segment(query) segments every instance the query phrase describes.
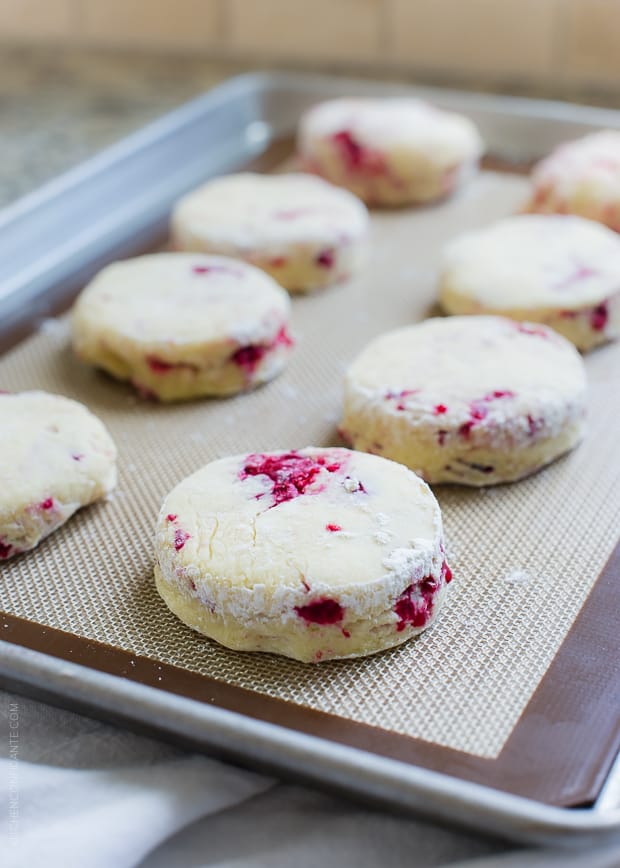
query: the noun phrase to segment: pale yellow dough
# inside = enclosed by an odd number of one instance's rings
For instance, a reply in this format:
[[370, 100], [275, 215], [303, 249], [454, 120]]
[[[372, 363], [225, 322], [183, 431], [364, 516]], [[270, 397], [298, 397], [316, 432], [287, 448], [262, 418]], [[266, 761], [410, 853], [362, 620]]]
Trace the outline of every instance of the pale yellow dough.
[[541, 468], [574, 446], [582, 438], [585, 423], [586, 381], [584, 363], [575, 348], [557, 333], [541, 324], [519, 323], [499, 316], [435, 318], [385, 334], [372, 341], [351, 365], [346, 376], [342, 436], [357, 449], [373, 452], [406, 464], [430, 483], [449, 482], [480, 486], [517, 480]]
[[451, 574], [444, 557], [440, 508], [427, 485], [405, 467], [384, 459], [339, 448], [307, 448], [297, 452], [232, 456], [209, 464], [179, 484], [165, 499], [157, 523], [155, 574], [158, 590], [172, 611], [190, 627], [235, 650], [274, 652], [307, 662], [366, 655], [400, 644], [428, 627], [436, 618]]
[[397, 97], [386, 99], [337, 99], [317, 104], [303, 115], [299, 124], [297, 144], [299, 154], [305, 167], [335, 184], [349, 189], [369, 205], [394, 206], [429, 202], [450, 195], [475, 172], [484, 148], [482, 140], [474, 124], [467, 117], [441, 110], [418, 99]]
[[103, 369], [118, 379], [127, 380], [144, 396], [169, 401], [206, 396], [230, 395], [269, 380], [282, 371], [291, 352], [293, 342], [288, 332], [290, 302], [287, 293], [263, 272], [244, 263], [226, 258], [193, 254], [169, 253], [141, 257], [107, 266], [84, 290], [75, 304], [72, 321], [74, 350], [83, 360]]
[[543, 323], [552, 327], [584, 351], [620, 335], [620, 236], [600, 224], [576, 216], [532, 215], [512, 216], [480, 230], [464, 234], [448, 244], [443, 254], [439, 280], [440, 304], [449, 314], [501, 314], [515, 319]]
[[42, 539], [65, 523], [76, 510], [103, 497], [113, 489], [116, 483], [116, 450], [113, 442], [101, 421], [80, 404], [65, 397], [37, 391], [0, 395], [0, 561], [34, 548]]
[[267, 175], [241, 173], [215, 179], [181, 199], [174, 210], [171, 225], [173, 242], [178, 249], [222, 254], [242, 259], [264, 270], [291, 292], [306, 292], [342, 281], [358, 272], [365, 261], [368, 215], [364, 204], [349, 192], [337, 188], [319, 178], [302, 174]]

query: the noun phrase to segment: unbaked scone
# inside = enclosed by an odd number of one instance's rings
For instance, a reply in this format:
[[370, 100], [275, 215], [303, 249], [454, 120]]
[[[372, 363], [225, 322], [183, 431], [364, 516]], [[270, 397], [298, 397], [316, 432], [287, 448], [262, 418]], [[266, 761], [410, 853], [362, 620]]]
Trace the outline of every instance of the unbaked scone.
[[368, 214], [364, 204], [351, 194], [315, 177], [302, 174], [265, 175], [249, 173], [241, 173], [214, 179], [181, 199], [174, 209], [171, 228], [173, 243], [177, 249], [221, 254], [245, 260], [265, 271], [291, 292], [305, 292], [343, 281], [359, 271], [365, 259]]
[[339, 448], [308, 448], [297, 451], [232, 456], [210, 463], [180, 483], [164, 500], [157, 524], [155, 577], [159, 592], [171, 610], [186, 624], [231, 649], [279, 653], [306, 662], [366, 655], [400, 644], [430, 626], [437, 616], [451, 574], [445, 558], [440, 508], [427, 485], [404, 467], [388, 460]]
[[441, 305], [449, 314], [500, 314], [518, 320], [543, 323], [552, 327], [584, 351], [620, 335], [620, 237], [600, 224], [575, 216], [549, 215], [519, 215], [499, 221], [486, 228], [459, 236], [446, 247], [440, 271], [439, 292]]
[[575, 446], [584, 433], [586, 386], [584, 363], [574, 346], [548, 327], [491, 316], [435, 318], [382, 335], [371, 342], [350, 367], [346, 375], [342, 437], [354, 447], [402, 462], [431, 483], [447, 482], [481, 486], [517, 480], [537, 470]]
[[572, 213], [604, 223], [615, 231], [620, 231], [620, 130], [603, 130], [561, 145], [534, 167], [531, 177], [532, 191], [524, 210], [541, 213]]
[[336, 99], [318, 104], [304, 114], [299, 122], [297, 147], [303, 166], [335, 184], [349, 189], [369, 205], [396, 206], [429, 202], [448, 196], [475, 172], [484, 148], [478, 130], [469, 119], [458, 114], [446, 112], [415, 98], [391, 98], [387, 99]]
[[116, 485], [116, 448], [109, 434], [100, 420], [79, 403], [64, 397], [40, 391], [0, 394], [0, 561], [34, 548], [45, 537], [65, 523], [78, 509], [107, 495]]
[[163, 253], [136, 258], [108, 266], [86, 287], [75, 304], [72, 319], [73, 345], [78, 356], [121, 380], [128, 380], [143, 396], [168, 401], [207, 396], [231, 395], [269, 380], [282, 371], [291, 352], [293, 342], [288, 332], [290, 301], [287, 293], [263, 272], [244, 263], [222, 257], [175, 253]]

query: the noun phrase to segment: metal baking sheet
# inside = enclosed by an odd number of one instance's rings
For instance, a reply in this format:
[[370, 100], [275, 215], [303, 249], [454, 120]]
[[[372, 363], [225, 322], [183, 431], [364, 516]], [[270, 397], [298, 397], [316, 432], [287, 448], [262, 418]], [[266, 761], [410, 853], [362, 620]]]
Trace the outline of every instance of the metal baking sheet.
[[[318, 709], [312, 717], [298, 705], [262, 691], [228, 683], [225, 677], [214, 679], [94, 641], [75, 643], [70, 633], [51, 628], [41, 631], [34, 616], [25, 621], [7, 614], [3, 630], [10, 643], [3, 643], [0, 665], [10, 678], [51, 692], [55, 677], [75, 666], [57, 660], [77, 661], [91, 668], [84, 697], [72, 696], [83, 707], [117, 712], [124, 720], [147, 721], [158, 730], [184, 735], [181, 726], [168, 728], [163, 712], [153, 716], [138, 698], [121, 710], [119, 673], [157, 694], [152, 700], [169, 709], [180, 699], [173, 692], [213, 702], [220, 714], [232, 713], [227, 740], [220, 744], [215, 736], [216, 708], [193, 702], [204, 734], [191, 742], [217, 747], [229, 754], [300, 772], [294, 753], [273, 748], [284, 740], [282, 726], [272, 732], [272, 751], [258, 751], [258, 725], [285, 724], [288, 738], [300, 749], [318, 751], [305, 775], [385, 800], [394, 801], [394, 782], [362, 773], [362, 768], [396, 766], [411, 790], [405, 798], [399, 786], [399, 801], [414, 808], [421, 798], [434, 814], [439, 807], [431, 797], [434, 773], [411, 764], [439, 768], [468, 781], [480, 780], [514, 792], [528, 792], [528, 765], [539, 767], [547, 757], [552, 762], [558, 741], [581, 759], [566, 771], [560, 804], [591, 800], [598, 791], [616, 749], [617, 727], [609, 725], [613, 696], [605, 667], [597, 667], [598, 679], [587, 664], [598, 652], [597, 637], [613, 635], [610, 603], [619, 569], [612, 557], [522, 717], [497, 752], [486, 757], [480, 749], [456, 750], [410, 739], [387, 738], [383, 728], [344, 722]], [[169, 205], [179, 194], [211, 174], [235, 168], [262, 154], [261, 166], [279, 161], [288, 148], [272, 144], [290, 133], [300, 111], [314, 101], [339, 92], [394, 92], [403, 88], [301, 77], [260, 76], [237, 79], [173, 114], [0, 215], [3, 235], [12, 243], [0, 292], [5, 334], [14, 341], [19, 326], [26, 328], [34, 310], [48, 314], [67, 301], [84, 280], [105, 261], [146, 248], [163, 236]], [[427, 90], [423, 93], [444, 106], [467, 111], [480, 125], [495, 157], [521, 165], [562, 139], [602, 125], [619, 126], [614, 113]], [[527, 803], [505, 793], [494, 793], [494, 811], [489, 816], [476, 798], [494, 791], [442, 775], [440, 779], [463, 804], [449, 808], [448, 817], [527, 837], [552, 837], [560, 827], [580, 835], [614, 830], [617, 820], [607, 794], [603, 809], [562, 810], [539, 804], [534, 811], [541, 821], [535, 830], [526, 821]], [[580, 727], [566, 728], [558, 740], [558, 723], [579, 720], [584, 725], [584, 702], [591, 703], [586, 715], [607, 722], [599, 739], [584, 744]], [[100, 678], [111, 678], [119, 701], [106, 706], [94, 685], [92, 668]], [[363, 756], [355, 750], [347, 774], [330, 757], [330, 742], [340, 742], [339, 756], [348, 757], [352, 748], [364, 748]], [[255, 741], [240, 740], [238, 710], [252, 721]], [[55, 218], [48, 237], [41, 232], [53, 212]], [[523, 768], [523, 782], [514, 779], [515, 766]], [[67, 699], [67, 685], [52, 692]], [[30, 648], [30, 652], [14, 653], [17, 644]], [[411, 784], [412, 772], [424, 783]], [[570, 679], [572, 690], [562, 689]]]

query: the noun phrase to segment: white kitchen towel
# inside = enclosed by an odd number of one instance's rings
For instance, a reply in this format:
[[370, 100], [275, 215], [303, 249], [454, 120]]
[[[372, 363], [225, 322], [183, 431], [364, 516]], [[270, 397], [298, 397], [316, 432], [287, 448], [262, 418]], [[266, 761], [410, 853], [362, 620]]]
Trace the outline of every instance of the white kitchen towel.
[[620, 850], [571, 854], [519, 850], [484, 838], [365, 808], [344, 799], [285, 784], [200, 756], [184, 753], [164, 744], [41, 703], [5, 693], [0, 695], [1, 724], [0, 777], [2, 813], [0, 817], [0, 864], [5, 868], [207, 868], [308, 868], [338, 866], [361, 868], [432, 868], [437, 865], [474, 868], [619, 868]]

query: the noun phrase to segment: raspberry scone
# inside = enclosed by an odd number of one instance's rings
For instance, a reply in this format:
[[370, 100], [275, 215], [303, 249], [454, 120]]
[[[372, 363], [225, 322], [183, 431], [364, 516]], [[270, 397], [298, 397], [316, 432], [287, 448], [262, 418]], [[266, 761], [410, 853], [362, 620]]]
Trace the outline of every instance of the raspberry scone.
[[531, 175], [532, 191], [524, 210], [541, 213], [572, 213], [598, 221], [605, 224], [616, 231], [620, 231], [620, 130], [604, 130], [561, 145], [548, 156], [536, 165]]
[[584, 351], [620, 335], [620, 237], [600, 224], [575, 216], [551, 215], [519, 215], [498, 222], [484, 229], [462, 235], [446, 247], [440, 272], [439, 289], [441, 306], [450, 314], [496, 313], [516, 319], [543, 323], [552, 327]]
[[172, 220], [172, 238], [176, 249], [222, 254], [245, 260], [267, 272], [290, 292], [307, 292], [343, 281], [360, 270], [363, 263], [369, 222], [366, 206], [353, 195], [318, 178], [302, 174], [267, 175], [242, 173], [215, 179], [181, 199], [174, 210]]
[[106, 496], [116, 485], [116, 448], [102, 422], [79, 403], [64, 397], [39, 391], [0, 395], [0, 561], [34, 548], [45, 537], [61, 526], [80, 508]]
[[532, 473], [577, 445], [584, 432], [586, 384], [584, 364], [575, 347], [551, 329], [541, 324], [519, 323], [499, 316], [435, 318], [382, 335], [373, 341], [350, 366], [346, 378], [342, 437], [356, 448], [382, 455], [407, 465], [430, 483], [447, 482], [481, 486], [517, 480]]
[[337, 99], [317, 104], [302, 116], [298, 130], [298, 152], [304, 168], [350, 190], [368, 204], [378, 206], [396, 206], [427, 203], [448, 196], [475, 172], [484, 148], [478, 130], [467, 117], [441, 110], [415, 98], [391, 98], [387, 99]]
[[143, 396], [165, 401], [183, 400], [203, 396], [231, 395], [269, 380], [282, 371], [291, 352], [293, 342], [288, 332], [290, 301], [286, 292], [264, 273], [244, 263], [226, 258], [193, 254], [170, 253], [145, 256], [107, 266], [84, 290], [75, 304], [72, 320], [73, 344], [78, 356], [121, 380], [128, 380]]
[[437, 616], [452, 574], [445, 559], [440, 508], [427, 485], [407, 468], [385, 459], [339, 448], [308, 448], [297, 451], [232, 456], [210, 463], [180, 483], [164, 500], [157, 525], [155, 577], [159, 592], [171, 610], [190, 627], [231, 649], [279, 653], [307, 663], [367, 655], [402, 643], [431, 625]]

